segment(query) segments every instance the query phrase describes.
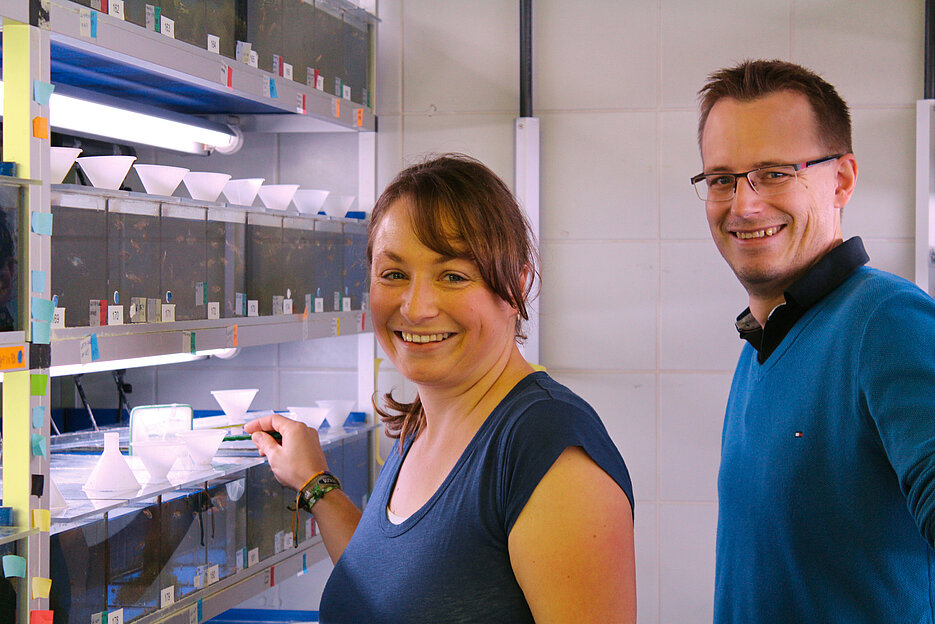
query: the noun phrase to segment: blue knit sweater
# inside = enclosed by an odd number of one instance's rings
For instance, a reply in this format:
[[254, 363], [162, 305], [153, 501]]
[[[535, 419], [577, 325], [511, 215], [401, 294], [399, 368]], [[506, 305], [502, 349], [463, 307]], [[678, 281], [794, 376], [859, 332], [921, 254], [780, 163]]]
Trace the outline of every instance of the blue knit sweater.
[[796, 324], [762, 366], [750, 344], [744, 347], [735, 373], [724, 423], [719, 481], [715, 622], [768, 624], [772, 622], [935, 623], [935, 399], [935, 301], [908, 281], [863, 266], [811, 309]]

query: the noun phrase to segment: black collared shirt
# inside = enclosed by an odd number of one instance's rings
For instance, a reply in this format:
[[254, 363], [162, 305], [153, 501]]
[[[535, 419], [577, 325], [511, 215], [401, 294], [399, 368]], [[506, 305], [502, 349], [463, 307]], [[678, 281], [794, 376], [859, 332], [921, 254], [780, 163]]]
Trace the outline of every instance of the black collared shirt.
[[761, 327], [752, 314], [748, 306], [737, 318], [735, 324], [741, 338], [748, 341], [758, 352], [758, 363], [763, 364], [769, 356], [779, 345], [787, 334], [807, 310], [838, 287], [857, 269], [867, 263], [869, 259], [860, 237], [853, 237], [829, 252], [784, 292], [785, 303], [776, 307], [768, 317], [765, 327]]

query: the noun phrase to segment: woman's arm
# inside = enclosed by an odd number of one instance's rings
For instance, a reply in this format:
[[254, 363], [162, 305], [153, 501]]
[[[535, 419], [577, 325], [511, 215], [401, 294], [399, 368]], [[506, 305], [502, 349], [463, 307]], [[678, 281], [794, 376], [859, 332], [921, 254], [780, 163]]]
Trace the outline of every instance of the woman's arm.
[[[247, 423], [244, 427], [245, 432], [251, 434], [253, 441], [262, 455], [266, 456], [275, 477], [281, 484], [296, 491], [303, 487], [312, 476], [328, 468], [320, 443], [317, 431], [278, 414], [272, 414]], [[361, 517], [361, 512], [341, 490], [331, 490], [313, 506], [313, 514], [326, 548], [333, 562], [337, 562], [351, 538]], [[280, 444], [265, 431], [278, 431], [283, 438]]]
[[636, 622], [635, 564], [632, 513], [629, 500], [617, 483], [594, 462], [581, 447], [572, 446], [562, 453], [537, 486], [513, 527], [508, 539], [512, 567], [537, 623], [565, 622], [600, 623], [614, 622], [631, 623]]

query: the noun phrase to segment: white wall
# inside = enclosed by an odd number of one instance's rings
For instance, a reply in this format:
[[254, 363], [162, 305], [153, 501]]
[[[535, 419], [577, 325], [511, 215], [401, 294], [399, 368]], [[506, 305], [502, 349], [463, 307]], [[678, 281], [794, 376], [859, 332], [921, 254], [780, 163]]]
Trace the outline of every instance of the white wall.
[[[723, 0], [715, 4], [698, 0], [540, 0], [534, 3], [534, 107], [542, 128], [542, 246], [541, 354], [551, 373], [594, 404], [629, 464], [635, 487], [639, 622], [702, 622], [711, 621], [717, 473], [722, 415], [732, 369], [741, 345], [731, 321], [745, 305], [745, 295], [709, 239], [703, 211], [687, 180], [701, 169], [695, 140], [696, 92], [709, 72], [747, 57], [778, 57], [810, 66], [835, 85], [852, 107], [860, 181], [845, 215], [845, 235], [862, 235], [874, 265], [913, 278], [914, 103], [922, 92], [923, 1], [843, 0]], [[405, 164], [426, 151], [463, 151], [480, 158], [510, 183], [513, 179], [513, 120], [518, 112], [518, 3], [504, 0], [379, 0], [378, 191]]]

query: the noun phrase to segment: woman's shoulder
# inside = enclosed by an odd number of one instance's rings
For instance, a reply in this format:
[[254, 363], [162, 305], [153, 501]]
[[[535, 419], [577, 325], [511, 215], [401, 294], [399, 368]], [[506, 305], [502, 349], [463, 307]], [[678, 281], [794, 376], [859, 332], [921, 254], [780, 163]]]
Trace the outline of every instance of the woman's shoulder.
[[570, 427], [593, 426], [597, 425], [603, 432], [603, 426], [599, 417], [593, 408], [582, 398], [565, 386], [551, 378], [546, 372], [540, 371], [531, 374], [522, 380], [506, 398], [502, 404], [502, 421], [506, 430], [529, 429], [566, 429]]

